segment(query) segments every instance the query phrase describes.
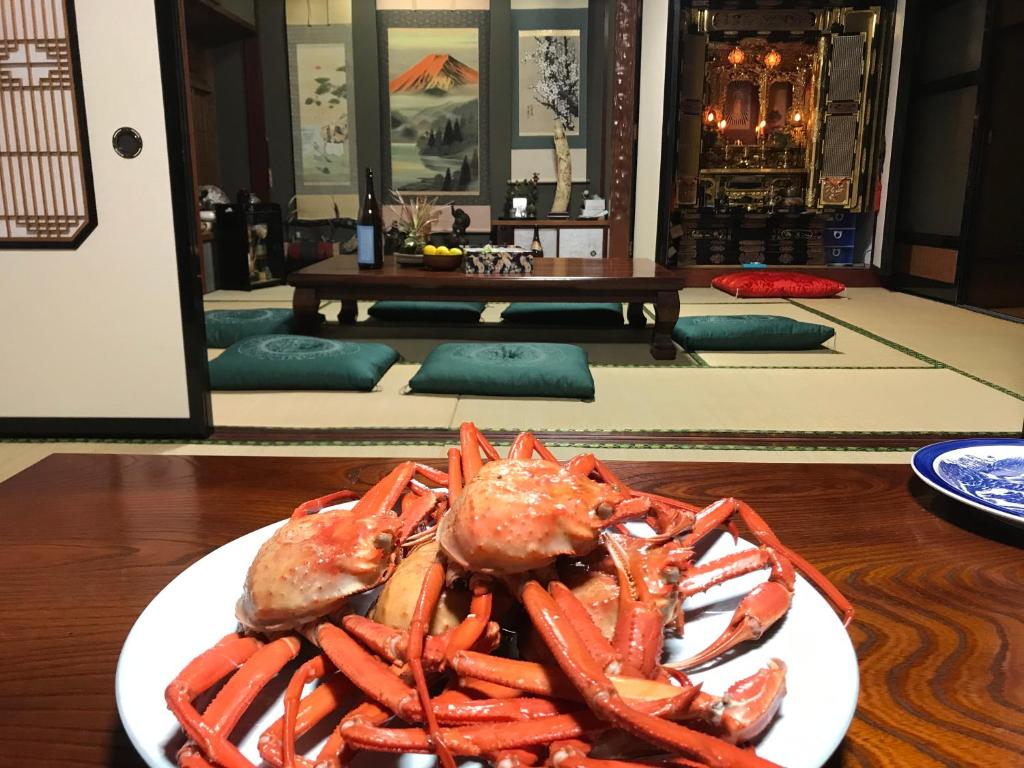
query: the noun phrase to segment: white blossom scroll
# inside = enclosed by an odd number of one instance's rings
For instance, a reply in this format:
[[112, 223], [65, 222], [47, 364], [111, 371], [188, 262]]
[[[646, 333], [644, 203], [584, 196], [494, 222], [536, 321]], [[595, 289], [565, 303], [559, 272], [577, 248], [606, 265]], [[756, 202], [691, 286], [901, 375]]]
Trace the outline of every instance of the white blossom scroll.
[[512, 10], [516, 64], [513, 88], [515, 123], [512, 139], [512, 149], [550, 149], [556, 119], [561, 119], [571, 147], [581, 149], [586, 147], [587, 54], [587, 9], [583, 7]]
[[19, 3], [0, 1], [0, 189], [0, 248], [74, 248], [89, 234], [96, 220], [74, 21], [74, 5], [66, 0], [24, 0]]

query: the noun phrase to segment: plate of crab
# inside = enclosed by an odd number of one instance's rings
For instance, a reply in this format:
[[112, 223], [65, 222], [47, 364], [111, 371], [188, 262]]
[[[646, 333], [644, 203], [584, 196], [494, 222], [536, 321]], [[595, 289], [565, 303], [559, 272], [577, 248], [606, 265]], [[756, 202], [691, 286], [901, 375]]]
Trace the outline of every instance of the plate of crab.
[[467, 422], [444, 470], [411, 462], [400, 463], [361, 497], [346, 490], [299, 504], [289, 518], [242, 536], [190, 565], [151, 601], [126, 638], [117, 668], [116, 693], [121, 722], [149, 766], [415, 766], [492, 765], [498, 768], [627, 768], [633, 766], [818, 768], [831, 756], [852, 721], [858, 693], [857, 659], [846, 631], [854, 609], [820, 571], [781, 541], [748, 503], [728, 497], [702, 507], [630, 487], [592, 453], [561, 462], [530, 433], [521, 433], [503, 458], [483, 434]]

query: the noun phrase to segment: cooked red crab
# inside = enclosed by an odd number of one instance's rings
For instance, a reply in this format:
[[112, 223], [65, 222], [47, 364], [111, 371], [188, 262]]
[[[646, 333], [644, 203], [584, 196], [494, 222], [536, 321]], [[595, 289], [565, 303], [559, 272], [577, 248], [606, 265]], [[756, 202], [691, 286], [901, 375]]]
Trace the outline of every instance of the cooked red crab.
[[[446, 766], [462, 755], [487, 759], [506, 768], [549, 760], [553, 765], [619, 768], [642, 754], [673, 754], [674, 765], [763, 766], [769, 763], [733, 744], [753, 739], [771, 722], [785, 692], [785, 665], [778, 659], [718, 697], [693, 686], [683, 672], [757, 638], [787, 612], [797, 569], [810, 579], [849, 621], [853, 609], [815, 568], [783, 545], [755, 512], [742, 502], [726, 498], [704, 509], [629, 488], [591, 454], [561, 463], [528, 432], [518, 436], [504, 460], [471, 423], [462, 425], [460, 448], [449, 449], [448, 473], [409, 462], [398, 467], [349, 510], [309, 515], [340, 495], [308, 502], [264, 545], [250, 569], [237, 612], [244, 629], [193, 661], [168, 688], [167, 699], [190, 739], [179, 758], [183, 764], [250, 765], [227, 736], [258, 690], [297, 653], [303, 636], [323, 651], [299, 669], [285, 695], [285, 716], [260, 739], [264, 758], [277, 765], [314, 764], [295, 754], [295, 739], [333, 712], [344, 712], [316, 765], [341, 765], [358, 749], [436, 753]], [[727, 630], [709, 648], [678, 664], [661, 664], [664, 632], [684, 630], [683, 599], [741, 574], [765, 570], [769, 577], [740, 603]], [[506, 592], [521, 605], [544, 649], [541, 662], [492, 656], [501, 630], [491, 613], [493, 592]], [[740, 518], [762, 546], [698, 566], [692, 564], [693, 546], [712, 531], [731, 524]], [[345, 614], [349, 597], [395, 578], [412, 586], [385, 590], [372, 618]], [[468, 609], [438, 621], [437, 604], [448, 603], [458, 583], [467, 586]], [[195, 697], [237, 667], [237, 671], [202, 715], [192, 705]], [[654, 537], [638, 540], [622, 524], [641, 519], [654, 529]], [[630, 753], [620, 752], [622, 731], [634, 737]], [[323, 682], [303, 699], [303, 685], [314, 678]], [[266, 645], [257, 636], [285, 632]], [[353, 694], [363, 701], [350, 710]], [[570, 573], [568, 587], [557, 574]]]

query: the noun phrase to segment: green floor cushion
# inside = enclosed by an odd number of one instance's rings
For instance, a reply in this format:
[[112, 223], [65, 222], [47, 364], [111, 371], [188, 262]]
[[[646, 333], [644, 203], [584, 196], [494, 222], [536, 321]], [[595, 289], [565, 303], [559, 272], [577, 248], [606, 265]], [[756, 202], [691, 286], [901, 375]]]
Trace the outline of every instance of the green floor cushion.
[[389, 346], [376, 343], [359, 343], [296, 335], [263, 335], [242, 340], [231, 346], [209, 364], [211, 387], [216, 390], [344, 390], [371, 391], [383, 375], [398, 358], [397, 352]]
[[226, 348], [242, 339], [258, 335], [277, 334], [287, 334], [291, 332], [293, 323], [293, 314], [291, 310], [282, 308], [261, 308], [255, 309], [213, 310], [205, 313], [205, 319], [207, 346], [213, 348]]
[[370, 316], [378, 320], [389, 321], [424, 321], [447, 322], [477, 322], [486, 305], [481, 302], [398, 301], [378, 301], [369, 308], [368, 312]]
[[706, 350], [731, 351], [748, 350], [803, 350], [816, 348], [835, 335], [833, 327], [818, 324], [802, 322], [788, 317], [771, 315], [711, 315], [684, 317], [678, 320], [672, 335], [673, 339], [689, 351]]
[[433, 349], [409, 384], [411, 391], [420, 393], [592, 399], [594, 395], [594, 382], [588, 366], [586, 351], [574, 345], [549, 343], [444, 343]]
[[511, 304], [501, 313], [504, 322], [520, 324], [582, 326], [585, 327], [614, 327], [623, 325], [623, 312], [621, 303], [555, 303], [524, 302]]

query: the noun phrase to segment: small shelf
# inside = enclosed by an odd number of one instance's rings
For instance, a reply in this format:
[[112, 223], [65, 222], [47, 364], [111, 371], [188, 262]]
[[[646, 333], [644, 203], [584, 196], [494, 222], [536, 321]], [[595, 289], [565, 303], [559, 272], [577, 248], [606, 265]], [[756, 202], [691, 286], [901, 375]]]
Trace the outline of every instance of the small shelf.
[[556, 219], [496, 219], [491, 221], [492, 227], [513, 228], [541, 227], [546, 228], [570, 228], [574, 227], [591, 228], [608, 227], [610, 223], [607, 218], [595, 219], [554, 218]]

